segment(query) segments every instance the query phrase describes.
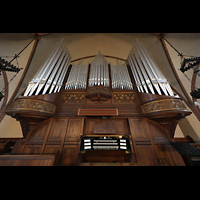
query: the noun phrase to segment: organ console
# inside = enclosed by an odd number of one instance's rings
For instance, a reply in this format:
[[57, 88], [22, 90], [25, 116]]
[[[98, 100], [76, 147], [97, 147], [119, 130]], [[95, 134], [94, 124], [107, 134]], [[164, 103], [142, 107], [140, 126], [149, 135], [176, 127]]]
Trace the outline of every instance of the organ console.
[[7, 114], [17, 119], [21, 124], [24, 138], [18, 141], [13, 149], [12, 153], [17, 155], [38, 154], [43, 155], [60, 153], [58, 165], [84, 165], [84, 163], [92, 163], [96, 162], [101, 163], [128, 163], [131, 165], [156, 165], [160, 166], [167, 165], [171, 166], [178, 165], [184, 165], [182, 158], [178, 153], [171, 145], [175, 130], [178, 120], [192, 113], [185, 108], [181, 99], [172, 90], [169, 83], [143, 46], [138, 40], [135, 41], [126, 61], [121, 65], [116, 59], [116, 64], [108, 63], [105, 56], [99, 51], [90, 63], [85, 64], [83, 59], [78, 63], [71, 62], [71, 56], [63, 39], [57, 43], [47, 59], [40, 67], [29, 83], [25, 91], [12, 103], [7, 111]]

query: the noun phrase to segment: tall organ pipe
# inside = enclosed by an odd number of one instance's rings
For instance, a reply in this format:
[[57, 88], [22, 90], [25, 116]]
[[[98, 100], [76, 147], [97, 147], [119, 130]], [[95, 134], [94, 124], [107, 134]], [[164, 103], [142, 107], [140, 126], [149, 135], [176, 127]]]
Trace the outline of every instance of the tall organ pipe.
[[[131, 68], [137, 87], [139, 92], [146, 92], [146, 93], [150, 92], [155, 95], [155, 91], [160, 95], [164, 94], [167, 95], [174, 96], [174, 94], [169, 84], [164, 76], [161, 72], [160, 70], [152, 60], [142, 45], [136, 40], [132, 49], [128, 56], [127, 62]], [[142, 86], [144, 89], [144, 91], [142, 91]], [[148, 92], [147, 88], [148, 86], [149, 90]]]
[[[61, 85], [66, 72], [68, 67], [71, 60], [71, 57], [69, 52], [65, 46], [64, 40], [63, 39], [59, 42], [57, 42], [53, 50], [50, 55], [44, 63], [39, 69], [36, 73], [32, 80], [30, 81], [28, 86], [24, 94], [24, 96], [30, 96], [34, 94], [37, 95], [42, 92], [42, 93], [43, 94], [50, 93], [53, 91], [54, 87], [58, 85], [60, 86]], [[66, 58], [68, 62], [64, 62], [66, 61]], [[43, 87], [44, 87], [44, 90], [42, 91]]]
[[105, 58], [101, 53], [100, 50], [97, 55], [96, 55], [91, 63], [90, 71], [89, 82], [89, 87], [91, 87], [95, 85], [103, 85], [107, 87], [109, 87], [109, 76], [108, 67], [108, 63]]

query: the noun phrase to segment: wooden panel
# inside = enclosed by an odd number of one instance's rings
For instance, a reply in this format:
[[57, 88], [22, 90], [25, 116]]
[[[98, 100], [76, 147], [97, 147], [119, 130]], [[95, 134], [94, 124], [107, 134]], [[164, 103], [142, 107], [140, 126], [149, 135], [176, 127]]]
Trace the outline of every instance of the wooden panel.
[[155, 145], [155, 149], [156, 148], [159, 160], [159, 165], [162, 166], [185, 166], [185, 164], [181, 156], [171, 145]]
[[26, 145], [23, 151], [23, 154], [36, 154], [40, 153], [42, 146], [43, 145]]
[[156, 166], [156, 160], [157, 156], [155, 151], [153, 147], [153, 145], [135, 145], [135, 152], [138, 165], [139, 164], [147, 166]]
[[89, 134], [93, 134], [94, 130], [94, 125], [95, 121], [93, 119], [89, 118], [85, 118], [84, 127], [84, 133], [85, 135]]
[[78, 111], [78, 115], [81, 116], [117, 116], [118, 114], [118, 109], [79, 109]]
[[115, 122], [116, 134], [123, 135], [129, 135], [130, 133], [130, 132], [127, 119], [126, 118], [124, 119], [114, 119]]
[[129, 135], [130, 133], [129, 127], [128, 124], [127, 118], [114, 118], [110, 119], [92, 118], [86, 118], [85, 120], [84, 129], [84, 133], [85, 135], [90, 134], [112, 134], [125, 135]]
[[143, 119], [131, 118], [129, 118], [129, 124], [132, 137], [133, 140], [138, 141], [150, 141], [150, 137], [149, 137], [147, 128], [146, 123], [147, 122]]
[[69, 121], [68, 125], [67, 132], [65, 139], [65, 141], [70, 142], [78, 142], [80, 140], [80, 136], [83, 132], [84, 118], [70, 118]]
[[0, 158], [0, 166], [53, 166], [55, 162], [55, 159], [56, 155], [1, 155]]
[[105, 163], [114, 162], [129, 162], [129, 158], [128, 155], [126, 155], [125, 151], [113, 150], [97, 150], [99, 151], [91, 150], [93, 151], [88, 151], [82, 154], [81, 157], [82, 162], [107, 162]]
[[66, 133], [66, 129], [68, 124], [68, 118], [64, 119], [61, 119], [57, 118], [59, 119], [54, 119], [52, 125], [47, 141], [48, 142], [52, 141], [55, 142], [61, 142], [63, 137], [64, 137]]
[[118, 110], [119, 117], [120, 116], [137, 116], [142, 115], [142, 111], [140, 106], [130, 105], [124, 105], [116, 104], [112, 106], [116, 107]]
[[76, 166], [78, 162], [78, 145], [76, 144], [73, 145], [73, 144], [69, 145], [64, 145], [62, 155], [63, 155], [62, 158], [61, 165], [64, 166]]
[[154, 122], [152, 122], [149, 120], [147, 120], [147, 126], [149, 130], [150, 136], [151, 137], [154, 144], [169, 144], [169, 141], [166, 135], [166, 134], [162, 128]]
[[42, 123], [31, 133], [30, 131], [30, 135], [28, 139], [27, 143], [39, 142], [42, 143], [45, 137], [48, 132], [48, 129], [51, 124], [51, 121], [46, 121], [48, 122]]
[[79, 164], [81, 165], [79, 166], [142, 166], [141, 164], [133, 163], [129, 163], [123, 162], [119, 163], [115, 163], [107, 162], [109, 163], [105, 162], [85, 162], [85, 163], [83, 162]]
[[94, 126], [94, 134], [115, 134], [116, 132], [115, 126], [115, 122], [112, 120], [113, 121], [107, 120], [97, 120], [99, 121], [95, 121]]
[[57, 150], [60, 150], [60, 145], [46, 145], [43, 153], [48, 154], [55, 154], [59, 151]]

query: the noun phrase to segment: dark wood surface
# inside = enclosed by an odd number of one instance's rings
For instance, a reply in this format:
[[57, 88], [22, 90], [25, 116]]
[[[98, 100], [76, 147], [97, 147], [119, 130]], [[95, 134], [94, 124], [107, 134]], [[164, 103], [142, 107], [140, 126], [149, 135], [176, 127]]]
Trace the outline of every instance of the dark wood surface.
[[[54, 154], [59, 150], [61, 153], [61, 157], [59, 161], [59, 165], [68, 166], [72, 166], [79, 165], [83, 162], [125, 162], [125, 163], [129, 162], [136, 165], [159, 166], [169, 166], [184, 165], [182, 158], [170, 144], [166, 131], [157, 123], [144, 117], [136, 118], [138, 117], [122, 118], [114, 117], [103, 119], [100, 117], [84, 117], [86, 118], [78, 117], [53, 117], [36, 126], [32, 131], [30, 131], [27, 137], [20, 141], [17, 148], [13, 150], [12, 154], [23, 155], [32, 155], [39, 154], [43, 155], [50, 154]], [[129, 136], [131, 144], [131, 158], [127, 158], [123, 152], [114, 151], [110, 152], [106, 151], [102, 152], [92, 152], [80, 156], [80, 139], [82, 135], [90, 136], [97, 135], [108, 135], [112, 136], [119, 135]]]
[[0, 155], [0, 166], [52, 166], [56, 165], [56, 154], [51, 155], [47, 155], [48, 154], [44, 155]]

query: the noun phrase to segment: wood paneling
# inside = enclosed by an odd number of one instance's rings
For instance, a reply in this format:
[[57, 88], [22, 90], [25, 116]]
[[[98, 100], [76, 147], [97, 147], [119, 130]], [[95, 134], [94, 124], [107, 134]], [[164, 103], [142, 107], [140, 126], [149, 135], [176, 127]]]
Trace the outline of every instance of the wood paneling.
[[63, 151], [63, 154], [61, 164], [63, 166], [76, 166], [78, 163], [78, 159], [79, 155], [78, 152], [79, 154], [78, 145], [76, 144], [71, 144], [67, 145], [64, 145], [63, 149], [62, 153]]
[[0, 166], [51, 166], [55, 165], [56, 157], [56, 155], [1, 155], [0, 158]]
[[116, 162], [121, 163], [125, 162], [129, 162], [129, 158], [124, 151], [113, 150], [109, 150], [105, 151], [106, 150], [101, 150], [97, 151], [93, 150], [94, 151], [89, 151], [82, 154], [82, 162], [102, 162], [102, 159], [105, 162], [109, 163]]
[[125, 135], [129, 135], [130, 133], [128, 125], [127, 118], [104, 118], [106, 119], [98, 118], [85, 118], [84, 130], [84, 134], [86, 135], [95, 134], [112, 134]]
[[134, 141], [150, 141], [150, 137], [148, 133], [146, 121], [144, 118], [129, 118], [129, 123], [131, 135]]
[[[40, 154], [42, 155], [47, 154], [56, 154], [59, 150], [61, 153], [61, 157], [59, 165], [68, 166], [77, 166], [81, 160], [79, 157], [80, 140], [81, 134], [88, 135], [124, 135], [128, 136], [131, 135], [132, 153], [132, 159], [127, 158], [123, 155], [119, 155], [118, 152], [111, 151], [110, 154], [105, 152], [98, 155], [98, 151], [91, 155], [87, 155], [87, 159], [83, 160], [83, 162], [118, 162], [116, 163], [125, 162], [130, 162], [134, 165], [149, 166], [181, 166], [185, 164], [182, 158], [170, 144], [167, 137], [164, 129], [157, 123], [144, 117], [137, 117], [125, 118], [113, 117], [109, 118], [93, 117], [84, 118], [76, 117], [54, 117], [39, 124], [34, 130], [30, 132], [26, 140], [21, 140], [19, 147], [19, 149], [14, 152], [27, 155]], [[37, 165], [48, 165], [48, 161], [40, 162]], [[27, 160], [23, 165], [30, 165]]]
[[115, 122], [112, 120], [113, 121], [109, 120], [100, 120], [100, 119], [94, 122], [94, 134], [115, 134], [116, 132], [115, 126]]
[[151, 145], [135, 145], [135, 151], [137, 163], [145, 166], [155, 166], [156, 164], [156, 160], [157, 156], [154, 148], [153, 145], [149, 144]]
[[52, 123], [51, 129], [47, 139], [47, 142], [61, 142], [66, 133], [66, 131], [68, 123], [68, 118], [55, 118]]
[[127, 118], [117, 119], [117, 118], [114, 120], [115, 124], [116, 134], [121, 135], [129, 135], [130, 133], [129, 129], [128, 122]]
[[158, 155], [157, 156], [159, 159], [159, 165], [162, 166], [185, 166], [185, 164], [180, 154], [170, 145], [155, 145], [156, 150]]
[[51, 123], [50, 123], [48, 119], [47, 121], [43, 122], [34, 130], [32, 131], [34, 132], [30, 132], [28, 136], [28, 140], [27, 143], [41, 143], [43, 142], [45, 137], [48, 133], [48, 129]]
[[67, 133], [65, 139], [66, 142], [78, 142], [80, 140], [80, 136], [83, 132], [84, 118], [70, 118], [69, 121], [68, 127], [67, 129]]
[[37, 154], [41, 152], [42, 146], [43, 145], [26, 145], [23, 151], [23, 154]]
[[166, 133], [159, 124], [145, 118], [138, 119], [134, 118], [129, 118], [129, 122], [132, 139], [132, 142], [134, 147], [134, 151], [137, 163], [140, 164], [150, 166], [185, 166], [184, 162], [182, 158], [170, 144]]
[[53, 154], [57, 153], [58, 149], [59, 151], [61, 147], [59, 146], [61, 145], [51, 145], [47, 144], [49, 145], [45, 145], [44, 152], [42, 153], [47, 154]]
[[165, 133], [165, 132], [159, 125], [152, 121], [148, 121], [147, 125], [151, 136], [152, 140], [154, 144], [169, 144], [169, 141], [167, 137], [167, 133]]
[[78, 112], [78, 116], [117, 116], [118, 114], [118, 109], [79, 109]]

